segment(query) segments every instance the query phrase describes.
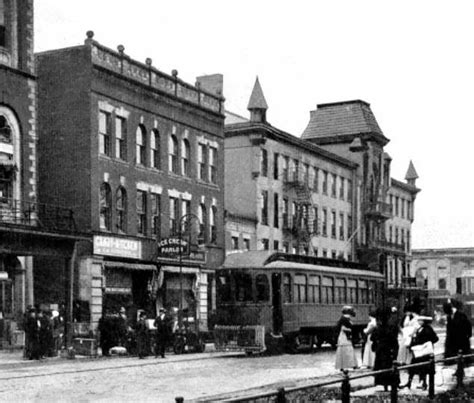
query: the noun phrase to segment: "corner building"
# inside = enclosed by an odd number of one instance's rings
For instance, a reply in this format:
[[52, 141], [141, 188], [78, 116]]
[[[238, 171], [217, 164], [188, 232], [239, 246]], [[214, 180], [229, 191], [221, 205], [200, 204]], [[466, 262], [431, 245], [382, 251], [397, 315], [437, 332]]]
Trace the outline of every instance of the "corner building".
[[[194, 86], [179, 80], [177, 70], [168, 75], [154, 68], [150, 59], [143, 63], [131, 59], [120, 45], [117, 52], [98, 43], [89, 30], [84, 45], [37, 54], [39, 93], [39, 129], [42, 134], [40, 168], [41, 200], [46, 201], [58, 199], [77, 210], [77, 227], [90, 238], [80, 244], [75, 272], [74, 293], [76, 321], [90, 324], [94, 330], [101, 315], [124, 306], [129, 316], [134, 318], [139, 308], [153, 315], [159, 306], [188, 308], [203, 330], [207, 329], [208, 310], [212, 308], [214, 291], [213, 269], [222, 262], [224, 253], [223, 234], [223, 120], [222, 76], [202, 77]], [[159, 254], [158, 243], [188, 230], [185, 238], [190, 241], [191, 251], [180, 256]], [[209, 81], [219, 84], [212, 93], [203, 89]]]
[[[316, 111], [311, 112], [310, 122], [300, 139], [271, 126], [266, 119], [267, 103], [257, 79], [248, 104], [250, 120], [227, 112], [225, 133], [226, 167], [226, 242], [228, 254], [246, 250], [270, 250], [354, 261], [366, 264], [373, 270], [384, 274], [387, 302], [402, 306], [413, 301], [425, 299], [425, 295], [410, 275], [411, 251], [410, 242], [416, 194], [420, 191], [416, 186], [417, 174], [411, 162], [404, 183], [390, 177], [391, 158], [383, 149], [389, 141], [382, 132], [368, 103], [359, 100], [319, 105]], [[333, 283], [323, 285], [334, 289], [342, 285]], [[348, 289], [366, 285], [347, 284]], [[349, 290], [347, 295], [357, 294]]]

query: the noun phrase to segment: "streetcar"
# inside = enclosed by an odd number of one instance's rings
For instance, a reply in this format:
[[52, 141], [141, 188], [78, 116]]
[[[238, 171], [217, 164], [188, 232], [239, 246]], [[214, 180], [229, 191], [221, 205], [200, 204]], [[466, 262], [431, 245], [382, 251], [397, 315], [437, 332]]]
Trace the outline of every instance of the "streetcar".
[[334, 329], [344, 305], [352, 305], [356, 312], [353, 333], [356, 342], [360, 339], [363, 328], [367, 325], [370, 309], [380, 305], [384, 280], [382, 274], [370, 270], [364, 265], [358, 263], [332, 259], [267, 251], [250, 251], [228, 255], [224, 263], [216, 272], [216, 289], [217, 305], [214, 332], [215, 348], [222, 351], [237, 350], [249, 353], [266, 351], [272, 353], [295, 352], [302, 347], [320, 347], [325, 343], [335, 346], [336, 340]]

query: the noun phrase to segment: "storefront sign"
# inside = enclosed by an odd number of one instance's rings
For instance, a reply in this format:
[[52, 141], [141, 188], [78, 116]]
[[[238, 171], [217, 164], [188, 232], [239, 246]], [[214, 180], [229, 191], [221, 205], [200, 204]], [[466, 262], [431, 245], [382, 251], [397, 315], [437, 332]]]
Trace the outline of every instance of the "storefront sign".
[[94, 236], [93, 244], [94, 250], [94, 254], [129, 258], [141, 259], [142, 255], [141, 250], [141, 242], [137, 240], [120, 238], [116, 237], [102, 236]]
[[187, 251], [188, 242], [185, 240], [177, 238], [165, 238], [160, 241], [157, 246], [158, 254], [162, 256], [168, 257], [180, 255], [186, 255]]

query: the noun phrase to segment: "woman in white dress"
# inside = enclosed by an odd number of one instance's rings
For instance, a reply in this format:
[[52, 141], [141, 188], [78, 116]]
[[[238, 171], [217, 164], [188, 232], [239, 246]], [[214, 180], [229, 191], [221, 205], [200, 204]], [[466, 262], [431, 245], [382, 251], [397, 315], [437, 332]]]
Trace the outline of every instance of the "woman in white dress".
[[362, 366], [369, 368], [373, 368], [375, 359], [375, 354], [372, 349], [372, 340], [371, 336], [376, 327], [376, 321], [375, 312], [369, 312], [369, 321], [367, 327], [363, 331], [367, 338], [365, 344], [363, 353]]
[[412, 340], [413, 335], [414, 335], [419, 327], [418, 315], [415, 313], [411, 307], [405, 307], [405, 315], [402, 320], [401, 327], [401, 335], [399, 338], [399, 349], [397, 358], [397, 362], [401, 364], [410, 364], [412, 360], [413, 356], [410, 347]]
[[342, 315], [336, 327], [336, 334], [338, 335], [335, 367], [340, 370], [357, 367], [357, 361], [352, 342], [352, 324], [351, 317], [355, 317], [355, 310], [350, 306], [344, 306], [342, 310]]

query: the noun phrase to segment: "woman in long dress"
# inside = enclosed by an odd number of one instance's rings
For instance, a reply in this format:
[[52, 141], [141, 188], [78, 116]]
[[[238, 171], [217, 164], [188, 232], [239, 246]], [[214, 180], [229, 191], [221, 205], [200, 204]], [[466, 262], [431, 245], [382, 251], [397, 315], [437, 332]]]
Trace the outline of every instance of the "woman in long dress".
[[349, 368], [357, 368], [357, 361], [352, 342], [352, 331], [353, 327], [351, 317], [356, 316], [353, 308], [349, 306], [345, 306], [342, 311], [342, 315], [336, 326], [337, 344], [335, 368], [341, 370]]
[[376, 327], [376, 321], [375, 312], [369, 312], [369, 321], [367, 327], [363, 331], [366, 336], [366, 341], [363, 354], [362, 365], [367, 368], [373, 368], [375, 360], [375, 354], [372, 349], [372, 334]]
[[401, 326], [401, 336], [399, 339], [399, 349], [397, 359], [398, 363], [407, 365], [411, 363], [413, 356], [410, 347], [412, 340], [414, 334], [419, 327], [418, 316], [415, 312], [412, 312], [412, 308], [406, 306], [405, 311], [405, 315], [402, 321]]

